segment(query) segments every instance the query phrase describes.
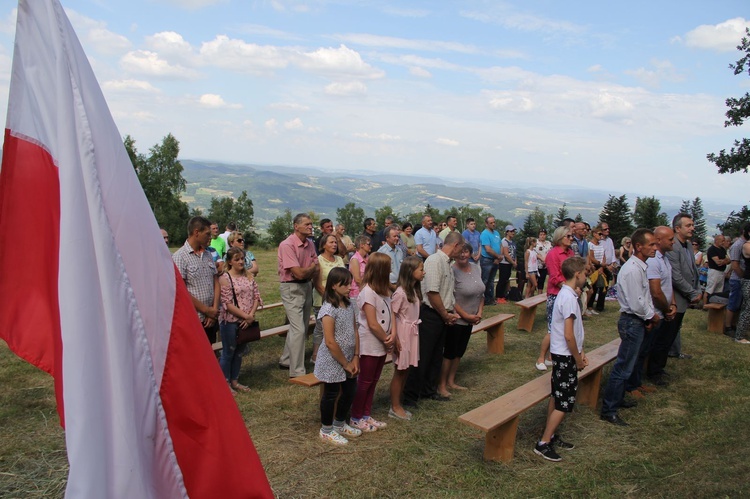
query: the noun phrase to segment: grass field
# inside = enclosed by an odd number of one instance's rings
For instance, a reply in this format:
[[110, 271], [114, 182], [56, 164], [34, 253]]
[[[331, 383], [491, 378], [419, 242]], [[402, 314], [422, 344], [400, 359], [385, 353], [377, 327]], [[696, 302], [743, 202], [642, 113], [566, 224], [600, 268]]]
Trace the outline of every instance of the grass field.
[[[521, 417], [515, 457], [510, 464], [482, 462], [483, 434], [459, 423], [457, 417], [539, 375], [533, 366], [544, 330], [543, 310], [538, 310], [533, 333], [517, 331], [514, 320], [506, 322], [505, 355], [487, 354], [484, 333], [474, 335], [459, 370], [460, 382], [472, 390], [455, 394], [451, 402], [422, 402], [411, 423], [388, 419], [388, 387], [393, 367], [386, 367], [376, 393], [373, 415], [390, 423], [387, 429], [360, 437], [342, 449], [319, 441], [318, 390], [288, 384], [287, 373], [276, 368], [284, 338], [275, 337], [253, 344], [251, 354], [245, 358], [240, 380], [253, 390], [236, 398], [277, 497], [541, 497], [564, 496], [589, 497], [746, 497], [750, 492], [747, 463], [747, 416], [750, 412], [750, 349], [721, 335], [706, 332], [706, 314], [689, 309], [683, 327], [683, 349], [695, 356], [692, 360], [670, 360], [668, 367], [674, 378], [671, 386], [645, 398], [638, 407], [620, 412], [632, 426], [623, 429], [601, 422], [596, 411], [580, 406], [561, 426], [561, 435], [578, 446], [564, 454], [561, 464], [543, 461], [530, 450], [543, 429], [546, 404], [539, 404]], [[15, 357], [3, 342], [0, 355], [0, 498], [62, 497], [67, 470], [63, 432], [58, 425], [51, 377]], [[585, 322], [588, 350], [616, 338], [617, 304], [608, 301], [606, 312]], [[261, 291], [266, 302], [279, 301], [274, 251], [258, 251]], [[262, 328], [283, 324], [282, 310], [260, 312]], [[516, 313], [517, 307], [509, 305], [485, 308], [485, 317], [501, 312]]]

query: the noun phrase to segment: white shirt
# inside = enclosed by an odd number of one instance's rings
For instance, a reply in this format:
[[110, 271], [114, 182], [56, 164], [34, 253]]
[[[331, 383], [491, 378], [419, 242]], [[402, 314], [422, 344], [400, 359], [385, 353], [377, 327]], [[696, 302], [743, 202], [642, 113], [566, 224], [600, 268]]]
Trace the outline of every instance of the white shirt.
[[617, 284], [617, 295], [620, 306], [620, 312], [636, 315], [644, 321], [652, 318], [655, 314], [647, 276], [647, 264], [633, 255], [622, 267], [618, 275]]
[[584, 336], [584, 331], [582, 317], [577, 294], [569, 285], [563, 284], [561, 289], [555, 300], [552, 316], [550, 335], [550, 353], [557, 355], [562, 355], [571, 356], [572, 354], [568, 347], [564, 334], [565, 326], [565, 320], [570, 317], [574, 317], [574, 335], [579, 354], [583, 350]]
[[606, 259], [606, 265], [610, 265], [618, 261], [616, 255], [613, 241], [611, 237], [608, 237], [604, 239], [599, 243], [604, 245], [604, 255]]

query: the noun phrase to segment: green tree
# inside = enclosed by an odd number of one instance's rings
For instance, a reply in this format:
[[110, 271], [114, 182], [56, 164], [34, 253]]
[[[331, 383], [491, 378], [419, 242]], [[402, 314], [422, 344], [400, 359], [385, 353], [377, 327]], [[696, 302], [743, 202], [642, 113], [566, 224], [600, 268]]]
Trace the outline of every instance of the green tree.
[[660, 201], [654, 196], [641, 198], [637, 196], [636, 200], [635, 209], [633, 217], [633, 221], [637, 227], [647, 228], [652, 229], [658, 226], [664, 225], [669, 226], [670, 224], [666, 213], [662, 212]]
[[580, 212], [574, 217], [574, 221], [577, 223], [580, 222], [584, 222], [583, 218]]
[[700, 248], [704, 248], [707, 240], [707, 228], [701, 199], [697, 196], [691, 204], [691, 208], [690, 212], [693, 218], [695, 226], [695, 232], [693, 238], [693, 240], [698, 242]]
[[750, 223], [750, 209], [746, 204], [737, 212], [733, 211], [731, 212], [725, 222], [721, 224], [717, 224], [717, 227], [725, 236], [733, 238], [738, 236], [741, 234], [742, 228], [745, 224]]
[[[742, 172], [747, 173], [750, 165], [750, 139], [734, 140], [734, 145], [728, 153], [723, 148], [718, 155], [711, 153], [707, 155], [707, 159], [716, 165], [720, 174]], [[725, 115], [727, 119], [723, 127], [736, 126], [741, 126], [750, 115], [750, 93], [746, 92], [744, 96], [737, 98], [728, 98], [725, 105], [729, 108]], [[730, 64], [729, 68], [737, 75], [744, 73], [746, 68], [750, 76], [750, 28], [746, 28], [746, 36], [742, 38], [740, 45], [736, 47], [743, 55], [735, 64]]]
[[363, 232], [363, 222], [365, 218], [365, 213], [363, 209], [352, 202], [346, 204], [343, 208], [337, 208], [336, 213], [336, 222], [344, 225], [346, 232], [352, 239]]
[[520, 266], [525, 259], [525, 254], [524, 249], [527, 237], [538, 237], [540, 228], [545, 228], [550, 227], [553, 219], [552, 215], [548, 216], [538, 207], [534, 207], [536, 208], [525, 217], [522, 227], [517, 232], [515, 239], [517, 250], [517, 258]]
[[621, 197], [617, 197], [610, 195], [599, 215], [598, 223], [608, 223], [610, 230], [610, 235], [615, 246], [618, 247], [623, 237], [631, 235], [634, 230], [629, 206], [626, 195], [624, 193]]
[[565, 201], [562, 206], [558, 210], [555, 216], [554, 221], [554, 226], [559, 227], [563, 225], [563, 220], [569, 217], [569, 213]]
[[287, 208], [284, 214], [277, 217], [270, 222], [268, 229], [268, 238], [272, 246], [277, 246], [292, 233], [294, 229], [293, 224], [293, 217], [290, 209]]
[[208, 218], [219, 225], [221, 230], [230, 222], [234, 222], [239, 230], [251, 240], [247, 242], [251, 244], [255, 242], [255, 233], [252, 226], [253, 222], [254, 210], [252, 201], [248, 196], [247, 191], [243, 190], [239, 197], [235, 200], [233, 197], [212, 198], [208, 214]]
[[377, 223], [379, 230], [385, 226], [385, 221], [386, 217], [390, 216], [398, 223], [400, 219], [400, 215], [394, 212], [392, 207], [388, 205], [384, 205], [383, 207], [376, 209], [374, 217]]
[[691, 214], [691, 204], [690, 200], [683, 200], [679, 210], [680, 213], [686, 213]]
[[134, 139], [128, 134], [124, 140], [124, 145], [130, 158], [146, 197], [159, 225], [168, 231], [173, 242], [180, 244], [186, 237], [186, 226], [190, 216], [189, 206], [179, 198], [186, 186], [186, 182], [182, 175], [183, 167], [178, 160], [179, 152], [179, 142], [172, 134], [168, 134], [161, 143], [153, 146], [149, 151], [149, 156], [139, 153], [136, 148]]

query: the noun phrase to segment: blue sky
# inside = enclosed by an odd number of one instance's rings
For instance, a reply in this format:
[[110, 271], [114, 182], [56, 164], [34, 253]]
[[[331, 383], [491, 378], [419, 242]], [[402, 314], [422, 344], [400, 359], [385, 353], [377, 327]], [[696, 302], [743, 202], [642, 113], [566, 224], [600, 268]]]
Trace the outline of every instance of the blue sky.
[[[734, 76], [727, 66], [741, 56], [736, 47], [750, 22], [748, 1], [519, 2], [467, 1], [462, 2], [166, 0], [71, 0], [62, 2], [91, 61], [122, 135], [131, 134], [142, 152], [171, 132], [180, 140], [182, 158], [317, 167], [333, 170], [423, 174], [454, 178], [495, 179], [551, 185], [577, 185], [611, 192], [712, 199], [742, 205], [750, 200], [748, 174], [718, 175], [704, 157], [749, 134], [748, 127], [724, 129], [725, 98], [743, 95], [750, 87], [748, 75]], [[0, 106], [6, 108], [15, 21], [15, 2], [0, 3]]]

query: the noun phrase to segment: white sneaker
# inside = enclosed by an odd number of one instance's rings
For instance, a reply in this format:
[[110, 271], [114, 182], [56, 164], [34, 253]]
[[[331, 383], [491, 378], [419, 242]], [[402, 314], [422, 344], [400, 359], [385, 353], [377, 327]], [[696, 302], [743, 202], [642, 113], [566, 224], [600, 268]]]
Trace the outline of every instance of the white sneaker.
[[547, 367], [552, 367], [553, 365], [553, 361], [548, 359], [547, 358], [544, 362]]
[[361, 430], [363, 432], [372, 432], [377, 431], [377, 428], [370, 423], [367, 419], [363, 418], [359, 420], [351, 419], [351, 427]]
[[590, 312], [594, 315], [600, 315], [600, 312], [597, 311], [593, 309], [590, 309]]
[[590, 317], [594, 315], [592, 309], [587, 309], [584, 315]]
[[735, 339], [736, 344], [737, 343], [744, 344], [750, 344], [750, 341], [744, 338], [740, 338], [742, 339]]
[[344, 445], [348, 443], [348, 440], [339, 434], [338, 432], [334, 430], [329, 433], [324, 433], [322, 428], [319, 433], [321, 439], [332, 443], [338, 445]]
[[547, 369], [547, 367], [544, 362], [543, 363], [539, 363], [535, 364], [536, 369], [540, 371], [546, 371]]
[[362, 431], [358, 428], [354, 428], [345, 423], [342, 427], [334, 427], [336, 432], [345, 437], [355, 438], [361, 435]]
[[371, 417], [372, 416], [366, 416], [368, 417], [362, 419], [366, 419], [367, 423], [379, 429], [387, 427], [387, 423], [378, 421]]

